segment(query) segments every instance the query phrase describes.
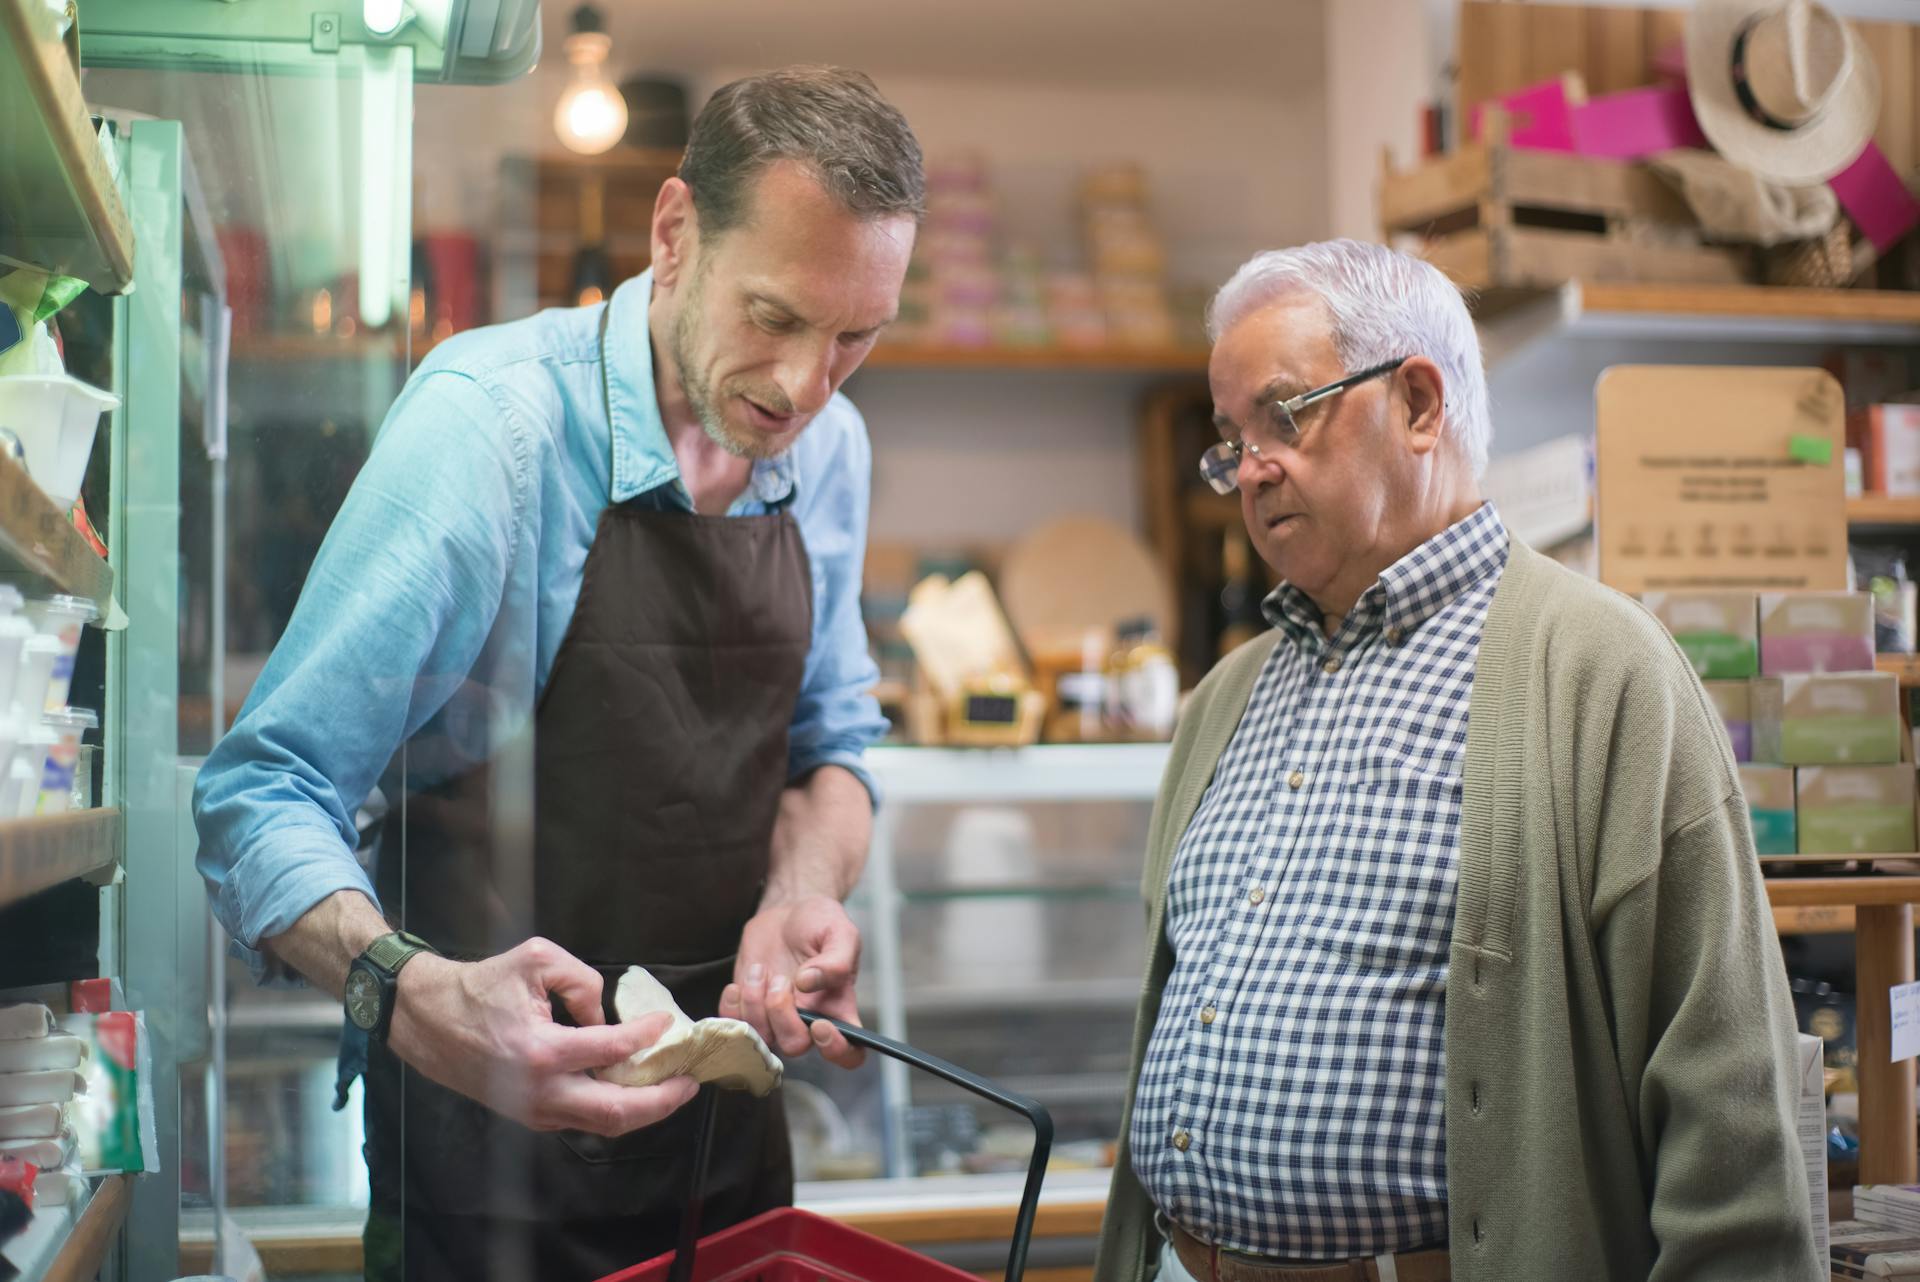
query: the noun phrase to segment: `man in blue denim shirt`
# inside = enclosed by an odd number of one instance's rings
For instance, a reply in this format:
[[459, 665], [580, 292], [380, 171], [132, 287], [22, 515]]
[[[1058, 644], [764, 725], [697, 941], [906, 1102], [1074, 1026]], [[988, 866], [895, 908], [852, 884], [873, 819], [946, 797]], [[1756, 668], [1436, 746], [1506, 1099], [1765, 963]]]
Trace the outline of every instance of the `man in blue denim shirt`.
[[[863, 866], [873, 810], [862, 750], [883, 731], [858, 607], [871, 462], [863, 421], [838, 390], [894, 315], [924, 200], [919, 149], [904, 121], [857, 72], [799, 67], [727, 85], [700, 114], [678, 176], [662, 186], [652, 220], [652, 267], [604, 303], [462, 335], [440, 346], [402, 392], [313, 569], [294, 617], [232, 730], [209, 758], [195, 790], [201, 864], [223, 923], [243, 946], [346, 998], [350, 1019], [370, 1034], [368, 1276], [599, 1277], [665, 1246], [685, 1187], [686, 1114], [655, 1128], [696, 1093], [688, 1078], [632, 1089], [589, 1076], [650, 1046], [665, 1022], [609, 1023], [610, 981], [630, 962], [653, 969], [690, 1015], [745, 1018], [778, 1050], [857, 1065], [861, 1054], [827, 1024], [803, 1025], [795, 1003], [853, 1021], [859, 939], [841, 904]], [[779, 1114], [738, 1096], [714, 1159], [718, 1215], [733, 1220], [791, 1199], [790, 1172]], [[392, 808], [376, 842], [360, 842], [355, 819], [376, 783]]]

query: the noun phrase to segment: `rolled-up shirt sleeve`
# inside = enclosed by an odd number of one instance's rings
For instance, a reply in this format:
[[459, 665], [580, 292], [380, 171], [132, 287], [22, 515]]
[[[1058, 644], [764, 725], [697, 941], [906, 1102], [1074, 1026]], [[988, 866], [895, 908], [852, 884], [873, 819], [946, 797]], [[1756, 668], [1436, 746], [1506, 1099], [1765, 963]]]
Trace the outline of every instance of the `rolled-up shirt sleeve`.
[[814, 619], [812, 642], [790, 732], [789, 777], [795, 780], [826, 764], [842, 767], [859, 778], [878, 806], [877, 785], [864, 763], [864, 751], [889, 728], [873, 692], [880, 673], [870, 653], [860, 607], [871, 483], [871, 450], [863, 420], [845, 400], [836, 403], [847, 419], [838, 446], [814, 473], [802, 477], [800, 522], [812, 564]]
[[531, 466], [526, 442], [507, 406], [472, 379], [448, 370], [417, 377], [403, 392], [321, 548], [289, 624], [232, 728], [214, 749], [197, 777], [194, 798], [199, 870], [209, 885], [216, 916], [248, 951], [284, 932], [319, 901], [340, 890], [358, 890], [378, 902], [368, 874], [355, 856], [355, 814], [398, 749], [464, 685], [497, 619], [524, 518]]

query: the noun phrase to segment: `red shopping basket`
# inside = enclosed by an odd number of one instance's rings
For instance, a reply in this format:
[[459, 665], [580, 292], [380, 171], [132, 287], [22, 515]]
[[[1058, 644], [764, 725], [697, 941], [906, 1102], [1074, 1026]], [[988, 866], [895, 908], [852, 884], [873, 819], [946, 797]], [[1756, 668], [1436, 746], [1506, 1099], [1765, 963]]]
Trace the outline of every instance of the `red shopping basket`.
[[[975, 1276], [826, 1218], [792, 1208], [771, 1211], [704, 1239], [697, 1237], [718, 1091], [708, 1086], [703, 1100], [692, 1188], [676, 1251], [607, 1277], [600, 1282], [977, 1282]], [[1029, 1118], [1036, 1136], [1008, 1259], [1005, 1282], [1021, 1282], [1053, 1134], [1053, 1119], [1039, 1102], [1003, 1089], [956, 1066], [881, 1035], [803, 1010], [803, 1020], [828, 1019], [851, 1041], [920, 1068]]]

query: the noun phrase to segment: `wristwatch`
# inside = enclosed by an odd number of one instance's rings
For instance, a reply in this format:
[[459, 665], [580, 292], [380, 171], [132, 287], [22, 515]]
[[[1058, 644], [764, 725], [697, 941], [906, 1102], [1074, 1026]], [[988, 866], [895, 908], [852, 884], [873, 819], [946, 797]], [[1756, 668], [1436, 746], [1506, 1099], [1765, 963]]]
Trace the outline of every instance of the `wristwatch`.
[[351, 963], [344, 990], [344, 1003], [348, 1018], [375, 1041], [384, 1044], [392, 1021], [399, 972], [411, 958], [422, 952], [438, 953], [427, 942], [404, 931], [396, 931], [377, 938]]

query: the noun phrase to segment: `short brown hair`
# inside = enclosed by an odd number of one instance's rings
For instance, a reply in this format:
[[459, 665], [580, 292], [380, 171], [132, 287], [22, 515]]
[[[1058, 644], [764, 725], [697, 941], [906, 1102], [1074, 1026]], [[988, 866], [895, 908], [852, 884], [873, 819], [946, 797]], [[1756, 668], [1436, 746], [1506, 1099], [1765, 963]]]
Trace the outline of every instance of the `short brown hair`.
[[870, 219], [907, 215], [918, 221], [926, 213], [922, 152], [903, 115], [882, 97], [872, 80], [861, 72], [830, 66], [794, 66], [734, 81], [715, 92], [696, 118], [678, 173], [691, 189], [701, 232], [711, 235], [730, 230], [745, 218], [749, 185], [766, 167], [783, 158], [803, 164], [850, 213]]

